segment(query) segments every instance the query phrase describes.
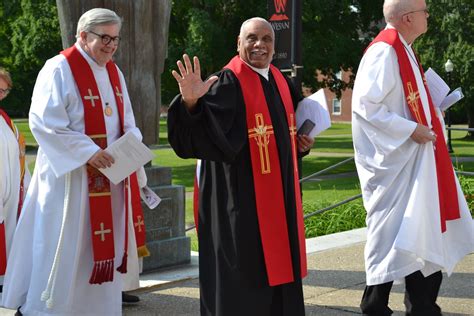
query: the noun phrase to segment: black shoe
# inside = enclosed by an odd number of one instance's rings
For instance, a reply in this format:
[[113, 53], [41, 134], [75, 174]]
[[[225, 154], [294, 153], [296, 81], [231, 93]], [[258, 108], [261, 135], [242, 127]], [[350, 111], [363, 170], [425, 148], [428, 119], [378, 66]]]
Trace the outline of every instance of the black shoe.
[[124, 292], [122, 292], [122, 303], [132, 304], [137, 303], [140, 301], [139, 297], [134, 295], [128, 294]]
[[19, 307], [14, 315], [17, 316], [23, 316], [23, 315], [20, 311], [20, 307]]

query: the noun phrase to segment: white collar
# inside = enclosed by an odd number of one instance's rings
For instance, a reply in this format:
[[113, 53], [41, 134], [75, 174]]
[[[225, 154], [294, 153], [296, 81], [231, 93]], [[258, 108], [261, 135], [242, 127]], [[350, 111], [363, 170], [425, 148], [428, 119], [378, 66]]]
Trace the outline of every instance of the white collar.
[[[412, 49], [411, 44], [408, 44], [401, 34], [397, 31], [399, 35], [399, 37], [407, 52], [407, 53], [411, 59], [415, 62], [416, 65], [418, 65], [418, 62], [416, 58], [415, 54]], [[396, 29], [395, 27], [388, 23], [385, 29]]]
[[262, 76], [268, 81], [269, 79], [269, 66], [265, 68], [257, 68], [252, 66], [240, 58], [240, 59], [254, 71], [261, 75]]

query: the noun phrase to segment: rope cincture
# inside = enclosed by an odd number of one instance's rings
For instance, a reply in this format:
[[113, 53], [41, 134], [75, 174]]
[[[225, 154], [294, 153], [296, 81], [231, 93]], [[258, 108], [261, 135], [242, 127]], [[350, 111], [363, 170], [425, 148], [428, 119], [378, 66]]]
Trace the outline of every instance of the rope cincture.
[[58, 243], [55, 254], [53, 263], [49, 277], [46, 289], [42, 292], [41, 297], [41, 301], [46, 301], [46, 308], [51, 309], [54, 305], [54, 300], [53, 300], [57, 277], [59, 263], [63, 246], [64, 232], [65, 225], [67, 218], [70, 200], [71, 182], [71, 175], [69, 171], [65, 176], [65, 193], [63, 209], [63, 215], [61, 228]]

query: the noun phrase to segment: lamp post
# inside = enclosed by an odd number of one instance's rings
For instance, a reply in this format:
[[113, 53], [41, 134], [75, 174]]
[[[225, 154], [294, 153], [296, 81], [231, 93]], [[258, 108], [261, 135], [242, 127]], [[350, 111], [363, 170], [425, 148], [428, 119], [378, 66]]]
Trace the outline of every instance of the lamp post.
[[[453, 151], [451, 143], [451, 131], [450, 108], [448, 108], [446, 114], [446, 118], [448, 129], [448, 141], [447, 145], [449, 153], [453, 153]], [[451, 86], [451, 74], [452, 73], [454, 69], [454, 65], [450, 59], [448, 59], [444, 66], [445, 66], [445, 70], [447, 74], [447, 77], [448, 85]], [[450, 86], [450, 91], [451, 89], [451, 87]]]

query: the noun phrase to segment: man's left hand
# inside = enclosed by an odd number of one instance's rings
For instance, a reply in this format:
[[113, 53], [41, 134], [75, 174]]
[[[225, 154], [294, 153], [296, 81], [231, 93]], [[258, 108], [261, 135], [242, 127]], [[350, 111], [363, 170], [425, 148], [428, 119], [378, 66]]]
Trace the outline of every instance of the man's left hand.
[[311, 149], [314, 143], [314, 139], [310, 137], [307, 135], [298, 135], [297, 137], [298, 147], [298, 151], [301, 152], [305, 152]]

